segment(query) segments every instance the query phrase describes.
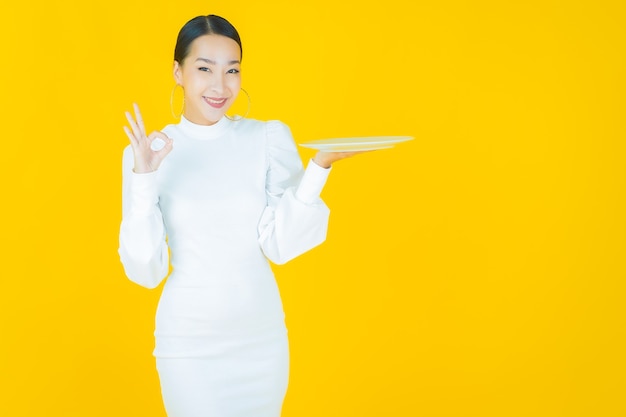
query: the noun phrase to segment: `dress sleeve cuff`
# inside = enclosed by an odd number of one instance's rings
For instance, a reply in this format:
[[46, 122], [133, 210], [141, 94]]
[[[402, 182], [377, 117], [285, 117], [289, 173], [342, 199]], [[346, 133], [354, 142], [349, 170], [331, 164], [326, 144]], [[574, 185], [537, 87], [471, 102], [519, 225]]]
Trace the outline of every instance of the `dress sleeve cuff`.
[[133, 211], [138, 214], [147, 213], [158, 203], [157, 180], [157, 172], [145, 173], [140, 174], [132, 172], [131, 175], [131, 187], [130, 191], [132, 212]]
[[318, 199], [330, 173], [331, 168], [323, 168], [318, 165], [312, 160], [310, 160], [296, 192], [295, 197], [299, 200], [307, 204], [312, 204]]

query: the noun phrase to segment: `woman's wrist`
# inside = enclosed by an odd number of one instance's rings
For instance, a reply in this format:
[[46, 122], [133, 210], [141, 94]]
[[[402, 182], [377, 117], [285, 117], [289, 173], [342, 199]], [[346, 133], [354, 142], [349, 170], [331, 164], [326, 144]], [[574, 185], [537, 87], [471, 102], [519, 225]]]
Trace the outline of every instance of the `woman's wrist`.
[[313, 158], [313, 162], [319, 166], [325, 169], [327, 169], [331, 167], [333, 161], [328, 157], [331, 156], [327, 153], [322, 152], [318, 152]]

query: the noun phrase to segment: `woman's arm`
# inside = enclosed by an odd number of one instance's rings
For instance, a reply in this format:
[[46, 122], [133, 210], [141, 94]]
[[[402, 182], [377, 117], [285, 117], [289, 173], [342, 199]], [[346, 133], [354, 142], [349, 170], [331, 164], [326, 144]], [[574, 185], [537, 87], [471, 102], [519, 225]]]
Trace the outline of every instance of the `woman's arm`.
[[[123, 194], [122, 198], [123, 206], [119, 240], [119, 255], [128, 278], [140, 285], [150, 288], [156, 287], [169, 272], [169, 255], [162, 215], [158, 203], [157, 180], [157, 170], [163, 160], [172, 149], [173, 141], [160, 131], [147, 135], [138, 105], [134, 104], [135, 118], [129, 112], [125, 113], [131, 128], [125, 126], [124, 129], [130, 141], [130, 145], [125, 149], [123, 159]], [[161, 146], [154, 147], [155, 141], [159, 141]]]
[[156, 288], [169, 271], [169, 257], [164, 224], [158, 204], [158, 197], [156, 187], [156, 172], [143, 174], [137, 174], [132, 171], [133, 161], [133, 154], [128, 147], [124, 152], [123, 165], [123, 194], [122, 199], [123, 211], [119, 239], [119, 248], [118, 252], [128, 278], [132, 281], [147, 288]]
[[267, 134], [268, 168], [266, 184], [266, 190], [268, 197], [268, 205], [259, 223], [259, 242], [267, 258], [278, 264], [284, 263], [322, 243], [326, 238], [330, 210], [319, 196], [331, 171], [330, 167], [335, 162], [361, 152], [319, 152], [309, 163], [305, 172], [302, 168], [302, 164], [294, 140], [287, 126], [277, 121], [267, 123]]

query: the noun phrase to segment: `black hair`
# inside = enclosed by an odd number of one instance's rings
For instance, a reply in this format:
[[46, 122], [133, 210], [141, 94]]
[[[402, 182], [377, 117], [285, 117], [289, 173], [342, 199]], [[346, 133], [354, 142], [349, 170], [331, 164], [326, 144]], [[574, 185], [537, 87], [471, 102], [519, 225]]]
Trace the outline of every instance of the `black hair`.
[[174, 53], [174, 60], [181, 64], [190, 52], [191, 44], [198, 37], [210, 34], [222, 35], [234, 40], [239, 45], [242, 56], [242, 45], [239, 34], [233, 25], [225, 19], [216, 15], [208, 15], [206, 16], [198, 16], [188, 21], [181, 29], [178, 35]]

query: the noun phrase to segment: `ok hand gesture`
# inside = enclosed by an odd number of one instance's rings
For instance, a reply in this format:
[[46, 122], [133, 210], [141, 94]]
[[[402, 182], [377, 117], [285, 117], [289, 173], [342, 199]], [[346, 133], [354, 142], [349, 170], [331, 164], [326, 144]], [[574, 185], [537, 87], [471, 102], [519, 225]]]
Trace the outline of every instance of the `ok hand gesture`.
[[129, 112], [125, 113], [131, 129], [124, 125], [124, 130], [129, 138], [134, 156], [134, 167], [133, 171], [136, 173], [146, 173], [156, 171], [167, 154], [172, 150], [173, 142], [168, 136], [161, 132], [155, 131], [148, 135], [146, 133], [142, 117], [137, 104], [133, 104], [136, 121]]

